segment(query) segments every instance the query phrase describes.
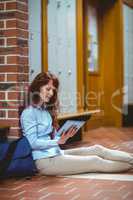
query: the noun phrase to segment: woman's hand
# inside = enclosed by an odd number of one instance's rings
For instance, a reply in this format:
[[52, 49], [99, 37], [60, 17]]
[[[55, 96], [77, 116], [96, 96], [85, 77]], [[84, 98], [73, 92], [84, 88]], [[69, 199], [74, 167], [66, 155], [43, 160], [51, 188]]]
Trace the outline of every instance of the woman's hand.
[[57, 143], [60, 144], [65, 144], [65, 143], [67, 140], [75, 135], [77, 131], [77, 128], [73, 126], [66, 132], [63, 132], [60, 138]]

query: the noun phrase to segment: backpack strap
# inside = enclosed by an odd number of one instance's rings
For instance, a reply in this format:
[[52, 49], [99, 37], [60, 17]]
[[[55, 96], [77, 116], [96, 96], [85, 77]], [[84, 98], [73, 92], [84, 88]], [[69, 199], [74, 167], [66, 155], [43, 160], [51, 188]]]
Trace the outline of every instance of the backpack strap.
[[21, 138], [18, 139], [10, 143], [7, 151], [5, 157], [1, 160], [0, 161], [0, 176], [4, 176], [4, 174], [8, 168], [10, 164], [14, 153], [17, 146], [17, 144]]

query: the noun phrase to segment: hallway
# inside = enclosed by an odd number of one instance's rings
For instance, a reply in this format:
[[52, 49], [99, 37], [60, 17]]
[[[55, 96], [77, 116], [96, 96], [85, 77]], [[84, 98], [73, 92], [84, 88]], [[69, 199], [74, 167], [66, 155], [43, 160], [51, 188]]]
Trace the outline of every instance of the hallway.
[[[13, 179], [6, 181], [0, 183], [0, 199], [3, 200], [44, 200], [42, 199], [51, 200], [61, 200], [59, 199], [66, 200], [133, 200], [133, 171], [129, 171], [131, 172], [120, 174], [112, 174], [112, 176], [107, 174], [96, 174], [80, 175], [80, 178], [72, 176], [66, 177], [48, 177], [39, 175], [35, 176], [30, 179], [26, 178], [20, 179]], [[76, 142], [72, 144], [67, 145], [66, 148], [71, 148], [76, 146], [77, 147], [82, 145], [84, 146], [96, 144], [100, 144], [104, 145], [113, 149], [125, 150], [133, 153], [133, 128], [108, 128], [101, 127], [96, 129], [90, 130], [86, 133], [84, 138], [82, 142]]]

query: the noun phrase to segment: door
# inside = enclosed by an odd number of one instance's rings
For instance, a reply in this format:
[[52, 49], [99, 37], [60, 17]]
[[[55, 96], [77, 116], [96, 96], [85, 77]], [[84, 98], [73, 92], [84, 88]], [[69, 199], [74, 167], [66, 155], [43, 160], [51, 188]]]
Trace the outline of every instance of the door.
[[124, 95], [124, 116], [125, 114], [124, 121], [124, 125], [128, 125], [133, 124], [132, 116], [130, 115], [133, 115], [133, 8], [129, 7], [129, 6], [124, 4], [123, 7], [124, 33], [124, 87], [125, 90]]

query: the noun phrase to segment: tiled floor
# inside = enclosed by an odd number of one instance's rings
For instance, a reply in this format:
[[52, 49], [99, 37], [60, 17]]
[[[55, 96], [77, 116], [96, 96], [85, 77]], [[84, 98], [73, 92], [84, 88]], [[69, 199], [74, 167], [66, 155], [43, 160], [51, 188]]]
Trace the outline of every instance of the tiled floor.
[[[125, 180], [119, 180], [115, 178], [111, 180], [107, 179], [104, 179], [104, 175], [100, 179], [96, 179], [96, 177], [92, 178], [85, 178], [59, 177], [49, 177], [37, 175], [30, 179], [26, 178], [20, 179], [12, 179], [0, 182], [0, 200], [44, 200], [42, 199], [51, 200], [133, 200], [133, 181], [129, 180], [123, 181]], [[86, 134], [86, 137], [82, 143], [82, 146], [86, 146], [94, 144], [102, 144], [109, 147], [113, 149], [118, 149], [125, 150], [129, 152], [133, 152], [133, 128], [120, 129], [112, 128], [104, 128], [102, 127], [97, 129], [91, 130]], [[133, 176], [133, 172], [129, 171], [131, 172], [120, 174], [126, 176], [127, 175]], [[81, 142], [78, 142], [74, 145], [81, 146]], [[74, 144], [67, 146], [67, 148], [73, 147]], [[119, 175], [119, 174], [115, 174], [115, 176]]]

